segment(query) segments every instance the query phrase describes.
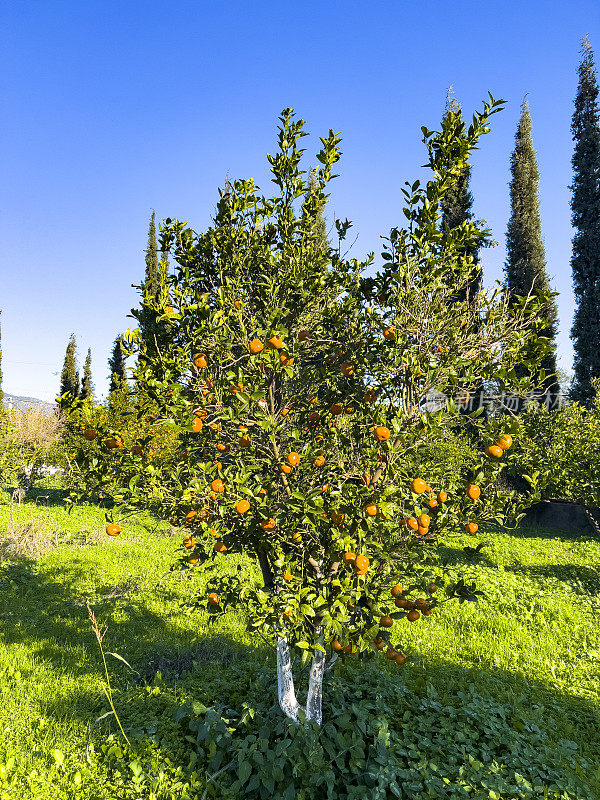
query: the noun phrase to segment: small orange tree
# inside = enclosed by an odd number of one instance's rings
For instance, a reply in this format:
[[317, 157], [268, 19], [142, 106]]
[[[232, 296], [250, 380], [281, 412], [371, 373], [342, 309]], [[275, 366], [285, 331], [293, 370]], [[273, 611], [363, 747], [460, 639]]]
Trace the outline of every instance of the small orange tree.
[[[237, 604], [247, 611], [250, 628], [276, 644], [279, 700], [283, 712], [295, 720], [300, 713], [321, 723], [322, 674], [340, 653], [384, 650], [387, 657], [403, 664], [401, 627], [433, 612], [440, 601], [441, 584], [421, 561], [444, 533], [462, 525], [474, 533], [482, 520], [514, 520], [520, 512], [519, 497], [492, 489], [509, 451], [514, 422], [472, 420], [488, 448], [448, 484], [436, 486], [407, 466], [417, 458], [420, 444], [434, 441], [438, 431], [464, 428], [467, 419], [450, 396], [490, 380], [515, 383], [509, 366], [523, 353], [544, 355], [544, 342], [535, 338], [537, 297], [510, 309], [498, 293], [456, 299], [470, 282], [472, 265], [465, 244], [488, 236], [470, 222], [442, 237], [439, 227], [440, 198], [456, 178], [499, 105], [492, 97], [467, 130], [453, 114], [446, 115], [440, 132], [423, 131], [433, 178], [422, 188], [416, 181], [406, 191], [408, 227], [391, 231], [382, 269], [372, 277], [363, 276], [373, 259], [361, 262], [343, 257], [339, 248], [323, 248], [317, 225], [327, 200], [326, 189], [339, 155], [339, 137], [330, 130], [317, 156], [320, 166], [311, 179], [301, 169], [303, 125], [288, 108], [281, 116], [278, 152], [269, 158], [277, 194], [264, 198], [251, 179], [234, 181], [221, 192], [213, 225], [201, 235], [177, 220], [165, 220], [161, 249], [169, 251], [177, 266], [164, 315], [172, 334], [157, 358], [148, 354], [134, 332], [128, 340], [139, 349], [135, 378], [152, 403], [162, 404], [162, 421], [178, 432], [181, 444], [179, 462], [167, 472], [140, 461], [138, 474], [123, 482], [107, 532], [119, 533], [121, 517], [153, 502], [186, 531], [181, 559], [183, 569], [202, 563], [210, 576], [206, 596], [192, 601], [215, 617]], [[222, 570], [222, 560], [240, 551], [258, 560], [263, 580], [260, 588]], [[290, 647], [311, 661], [307, 703], [302, 708], [295, 697]], [[476, 600], [477, 589], [460, 581], [445, 587], [445, 599]], [[120, 472], [121, 449], [113, 446], [94, 468]], [[427, 412], [423, 407], [433, 387], [450, 397], [440, 412]], [[341, 243], [350, 224], [335, 222]]]

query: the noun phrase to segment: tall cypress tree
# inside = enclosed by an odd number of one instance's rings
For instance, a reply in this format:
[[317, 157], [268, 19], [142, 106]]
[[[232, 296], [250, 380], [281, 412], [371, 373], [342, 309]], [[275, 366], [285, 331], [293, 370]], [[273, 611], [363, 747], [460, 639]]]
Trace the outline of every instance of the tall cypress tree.
[[[532, 140], [532, 122], [527, 102], [524, 100], [515, 137], [515, 147], [511, 156], [510, 168], [512, 177], [510, 187], [511, 214], [508, 223], [506, 240], [507, 258], [505, 266], [506, 289], [511, 303], [511, 298], [550, 291], [550, 282], [547, 274], [545, 251], [542, 240], [540, 212], [538, 195], [539, 173], [535, 151]], [[542, 382], [540, 375], [533, 376], [536, 383], [541, 383], [549, 407], [555, 407], [559, 392], [556, 375], [556, 346], [555, 342], [558, 315], [556, 305], [553, 299], [544, 308], [544, 327], [539, 331], [540, 335], [548, 337], [552, 343], [552, 351], [545, 358], [540, 366], [546, 376]], [[529, 374], [518, 364], [515, 371], [523, 377]]]
[[574, 294], [577, 303], [571, 333], [574, 346], [574, 380], [571, 394], [573, 398], [585, 402], [593, 396], [592, 378], [600, 376], [600, 120], [598, 106], [598, 85], [592, 49], [586, 36], [583, 42], [582, 59], [578, 69], [579, 80], [572, 123], [572, 131], [575, 144], [572, 160], [573, 175], [571, 207], [572, 211], [572, 223], [575, 229], [571, 261]]
[[63, 366], [61, 373], [60, 395], [66, 395], [72, 399], [79, 397], [79, 374], [76, 361], [76, 343], [74, 334], [71, 334], [66, 350]]
[[111, 393], [117, 390], [126, 384], [126, 371], [125, 358], [122, 346], [122, 338], [119, 334], [115, 339], [111, 356], [108, 362], [110, 373], [110, 383], [109, 392]]
[[84, 364], [83, 375], [80, 395], [81, 399], [85, 399], [93, 401], [94, 397], [94, 386], [92, 381], [91, 364], [91, 348], [88, 348], [87, 355]]
[[145, 278], [140, 288], [142, 293], [141, 305], [136, 314], [138, 320], [141, 338], [151, 350], [155, 350], [154, 339], [158, 329], [157, 320], [157, 314], [153, 306], [159, 299], [161, 287], [161, 266], [158, 259], [155, 219], [155, 212], [152, 212], [149, 228], [147, 247], [145, 253]]

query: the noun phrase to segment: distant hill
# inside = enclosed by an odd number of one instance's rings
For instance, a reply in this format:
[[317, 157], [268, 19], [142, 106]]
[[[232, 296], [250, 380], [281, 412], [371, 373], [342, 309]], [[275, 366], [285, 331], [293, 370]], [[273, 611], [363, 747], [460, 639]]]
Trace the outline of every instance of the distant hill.
[[25, 411], [29, 409], [33, 409], [41, 413], [50, 414], [55, 410], [56, 404], [50, 403], [36, 398], [17, 396], [4, 393], [3, 403], [5, 408], [13, 408], [21, 411]]

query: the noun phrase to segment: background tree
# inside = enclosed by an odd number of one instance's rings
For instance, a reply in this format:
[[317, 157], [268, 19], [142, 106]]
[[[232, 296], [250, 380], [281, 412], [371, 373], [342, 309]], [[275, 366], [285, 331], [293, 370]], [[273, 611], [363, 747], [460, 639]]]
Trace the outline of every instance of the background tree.
[[80, 395], [81, 399], [93, 401], [94, 399], [94, 386], [92, 381], [91, 360], [91, 348], [88, 349], [84, 364], [83, 375]]
[[598, 105], [598, 85], [592, 48], [586, 36], [583, 42], [583, 57], [578, 69], [579, 80], [572, 123], [572, 131], [575, 144], [572, 160], [573, 175], [571, 207], [572, 211], [572, 223], [575, 229], [571, 262], [576, 308], [571, 332], [574, 348], [574, 380], [571, 394], [573, 398], [585, 402], [589, 401], [594, 395], [591, 379], [600, 377], [600, 119]]
[[60, 396], [65, 398], [65, 402], [69, 402], [71, 398], [77, 398], [79, 395], [79, 374], [76, 359], [76, 342], [74, 334], [71, 334], [66, 350], [63, 366], [61, 373]]
[[109, 370], [109, 377], [110, 381], [109, 390], [111, 394], [126, 385], [126, 370], [125, 355], [123, 345], [123, 339], [121, 333], [115, 339], [112, 352], [108, 362]]
[[[510, 163], [511, 175], [510, 192], [511, 212], [508, 224], [506, 240], [507, 258], [505, 265], [505, 282], [509, 303], [515, 303], [517, 297], [526, 297], [529, 293], [546, 294], [550, 291], [550, 282], [547, 274], [545, 252], [542, 240], [540, 211], [538, 193], [539, 173], [535, 151], [532, 140], [532, 122], [527, 102], [524, 100], [515, 138], [515, 144]], [[551, 348], [541, 364], [540, 371], [534, 378], [535, 383], [541, 385], [548, 407], [555, 407], [560, 389], [557, 383], [556, 370], [556, 357], [557, 309], [554, 300], [550, 300], [542, 310], [545, 323], [543, 334], [551, 341]], [[527, 367], [516, 364], [515, 369], [517, 376], [523, 377], [527, 375]]]

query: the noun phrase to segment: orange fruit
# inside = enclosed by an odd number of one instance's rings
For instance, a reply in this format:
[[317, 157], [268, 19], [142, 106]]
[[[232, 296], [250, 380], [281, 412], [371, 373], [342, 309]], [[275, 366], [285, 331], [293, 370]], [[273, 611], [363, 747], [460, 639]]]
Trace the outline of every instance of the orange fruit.
[[395, 330], [394, 326], [389, 326], [384, 329], [383, 334], [384, 338], [389, 341], [391, 341], [395, 340], [396, 336]]
[[512, 437], [508, 434], [502, 434], [496, 443], [496, 445], [503, 450], [508, 450], [511, 446], [513, 441]]
[[391, 588], [391, 593], [393, 597], [397, 597], [398, 595], [402, 593], [402, 589], [401, 585], [396, 585]]
[[426, 608], [424, 608], [421, 610], [421, 614], [424, 616], [429, 616], [433, 610], [429, 607]]
[[250, 343], [249, 347], [250, 353], [254, 355], [259, 353], [263, 350], [264, 346], [262, 342], [257, 339], [253, 339]]
[[392, 648], [389, 648], [386, 652], [386, 657], [390, 660], [395, 660], [398, 654], [397, 651]]
[[278, 335], [273, 335], [267, 340], [267, 344], [270, 349], [280, 349], [283, 345], [282, 339]]
[[298, 340], [302, 342], [307, 341], [310, 337], [310, 332], [307, 330], [301, 330], [298, 334], [297, 336]]
[[406, 662], [407, 658], [407, 656], [403, 653], [398, 653], [395, 658], [395, 661], [397, 665], [401, 666]]
[[209, 604], [214, 606], [219, 604], [220, 600], [219, 596], [215, 593], [213, 592], [208, 595], [208, 600]]
[[288, 352], [283, 350], [280, 354], [280, 362], [285, 365], [292, 366], [294, 362], [294, 357], [290, 357]]
[[407, 521], [407, 525], [410, 529], [415, 530], [417, 530], [419, 526], [417, 519], [413, 517], [409, 517]]
[[213, 528], [209, 529], [209, 535], [214, 538], [218, 539], [222, 538], [220, 533], [216, 530], [216, 529]]
[[397, 597], [395, 600], [395, 607], [406, 610], [411, 610], [415, 607], [413, 601], [407, 598]]
[[313, 423], [317, 423], [319, 420], [319, 416], [318, 412], [312, 412], [309, 416], [309, 422]]
[[472, 535], [476, 533], [478, 529], [478, 524], [474, 522], [471, 522], [466, 524], [465, 528], [466, 532]]
[[183, 546], [187, 549], [191, 549], [195, 546], [195, 542], [194, 538], [189, 537], [185, 537], [183, 541]]
[[358, 555], [355, 560], [354, 564], [357, 571], [364, 573], [368, 570], [369, 564], [369, 560], [366, 556], [362, 555]]
[[286, 569], [283, 574], [283, 579], [287, 581], [293, 580], [292, 579], [292, 574]]
[[469, 498], [474, 500], [478, 499], [481, 493], [480, 489], [477, 485], [471, 484], [466, 488], [466, 493]]
[[385, 642], [379, 637], [374, 638], [374, 642], [378, 650], [381, 650], [385, 648]]
[[139, 456], [143, 455], [143, 448], [139, 445], [134, 445], [131, 449], [132, 454]]
[[287, 462], [290, 466], [294, 467], [299, 465], [301, 459], [300, 455], [296, 452], [293, 451], [288, 454], [287, 458]]
[[369, 516], [376, 516], [378, 512], [378, 507], [377, 505], [373, 503], [369, 503], [365, 508], [365, 513]]
[[219, 443], [216, 449], [220, 452], [226, 454], [229, 450], [229, 445], [221, 443]]
[[389, 440], [391, 434], [389, 429], [384, 426], [376, 426], [374, 433], [376, 439], [381, 442]]
[[263, 496], [267, 494], [267, 490], [263, 487], [259, 490], [258, 494], [259, 496]]
[[289, 407], [284, 407], [281, 412], [281, 415], [284, 417], [288, 416], [291, 412], [291, 408]]
[[115, 523], [110, 523], [106, 528], [106, 533], [110, 536], [116, 536], [120, 534], [121, 532], [121, 526]]
[[108, 449], [114, 449], [123, 447], [123, 443], [120, 437], [110, 437], [105, 440], [105, 444]]
[[352, 552], [345, 552], [343, 556], [344, 563], [349, 564], [347, 565], [354, 564], [356, 560], [356, 554]]
[[371, 482], [371, 477], [370, 473], [365, 472], [362, 477], [363, 483], [367, 486], [369, 486]]
[[428, 534], [429, 533], [429, 529], [428, 528], [423, 526], [419, 526], [417, 531], [419, 535], [424, 536]]
[[293, 468], [287, 464], [286, 465], [285, 463], [280, 465], [280, 471], [286, 474], [290, 474], [291, 473]]
[[215, 542], [214, 547], [214, 551], [221, 553], [225, 552], [228, 549], [222, 540], [219, 540]]
[[213, 492], [218, 493], [224, 492], [225, 488], [223, 481], [219, 479], [216, 479], [211, 482], [211, 488]]
[[262, 522], [261, 524], [261, 528], [266, 531], [270, 531], [274, 530], [276, 526], [276, 522], [273, 518], [269, 518], [269, 519]]
[[206, 368], [208, 364], [206, 355], [203, 353], [196, 353], [193, 358], [193, 362], [197, 369], [201, 369]]
[[417, 598], [414, 602], [415, 608], [421, 611], [429, 608], [429, 604], [425, 598]]
[[370, 390], [365, 393], [363, 398], [365, 403], [370, 404], [371, 404], [375, 401], [377, 396], [375, 391], [374, 390]]
[[192, 429], [193, 433], [198, 433], [202, 430], [204, 425], [202, 419], [198, 417], [194, 417], [192, 424]]
[[324, 493], [328, 491], [329, 489], [329, 485], [327, 484], [325, 484], [321, 486], [321, 492]]
[[313, 463], [315, 467], [321, 467], [325, 464], [325, 460], [324, 456], [318, 456], [314, 461]]
[[442, 491], [440, 491], [437, 497], [437, 498], [440, 503], [444, 503], [446, 502], [448, 497], [446, 492]]
[[420, 526], [427, 528], [430, 524], [430, 519], [429, 515], [422, 513], [418, 519]]
[[190, 523], [195, 519], [198, 514], [197, 510], [192, 510], [187, 513], [186, 512], [185, 519], [186, 523]]
[[344, 646], [336, 639], [332, 641], [332, 649], [337, 652], [341, 652], [344, 650]]
[[288, 621], [291, 619], [292, 614], [291, 609], [286, 609], [283, 613], [283, 615], [282, 615], [285, 620]]
[[343, 648], [343, 652], [346, 654], [352, 654], [353, 650], [353, 646], [352, 643], [350, 643]]
[[427, 484], [420, 478], [417, 478], [412, 481], [411, 485], [412, 491], [416, 494], [421, 494], [425, 492]]
[[238, 514], [243, 514], [247, 512], [250, 508], [250, 504], [247, 500], [243, 499], [236, 504], [235, 509]]
[[236, 299], [234, 303], [235, 308], [238, 310], [242, 307], [242, 301], [238, 299]]
[[211, 429], [216, 432], [220, 432], [222, 430], [222, 426], [221, 422], [215, 421], [211, 424]]
[[431, 508], [433, 508], [437, 507], [438, 503], [439, 502], [435, 499], [432, 499], [428, 501], [428, 506]]
[[246, 435], [243, 436], [239, 438], [239, 446], [242, 448], [248, 448], [251, 446], [252, 442], [250, 437]]
[[92, 441], [96, 438], [97, 434], [97, 433], [93, 428], [89, 428], [84, 431], [83, 437], [88, 441]]
[[331, 520], [334, 525], [341, 525], [343, 524], [345, 519], [345, 515], [342, 513], [337, 511], [333, 511], [331, 514]]
[[382, 616], [379, 621], [380, 628], [381, 627], [388, 628], [392, 627], [394, 622], [392, 618], [386, 615], [387, 616]]
[[413, 610], [408, 612], [407, 616], [407, 620], [412, 622], [418, 620], [420, 617], [420, 612], [416, 610]]
[[345, 361], [341, 364], [340, 369], [344, 376], [349, 377], [353, 376], [355, 371], [354, 365], [351, 362]]
[[491, 445], [486, 448], [486, 454], [491, 457], [500, 458], [503, 453], [503, 449], [496, 445]]
[[339, 403], [335, 403], [330, 406], [330, 413], [333, 415], [339, 415], [343, 413], [343, 406]]
[[189, 563], [193, 565], [197, 564], [199, 561], [199, 556], [195, 554], [190, 554], [187, 559], [188, 563]]

